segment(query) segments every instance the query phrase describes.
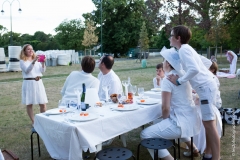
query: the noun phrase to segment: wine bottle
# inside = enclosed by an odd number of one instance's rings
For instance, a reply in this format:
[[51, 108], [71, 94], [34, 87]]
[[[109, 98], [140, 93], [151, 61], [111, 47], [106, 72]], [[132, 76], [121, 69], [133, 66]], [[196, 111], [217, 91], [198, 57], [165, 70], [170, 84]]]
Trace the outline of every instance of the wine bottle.
[[81, 102], [81, 107], [82, 111], [86, 111], [85, 98], [85, 94], [86, 90], [85, 83], [82, 84], [82, 89]]

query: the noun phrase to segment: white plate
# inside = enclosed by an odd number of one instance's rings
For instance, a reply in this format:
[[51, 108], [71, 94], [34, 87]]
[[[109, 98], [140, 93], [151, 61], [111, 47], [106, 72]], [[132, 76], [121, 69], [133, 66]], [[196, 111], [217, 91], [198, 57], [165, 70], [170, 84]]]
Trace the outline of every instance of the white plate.
[[[54, 108], [56, 109], [51, 109], [46, 111], [45, 113], [48, 114], [56, 115], [57, 114], [61, 114], [64, 112], [60, 112], [60, 109], [62, 108]], [[64, 113], [70, 112], [68, 111], [73, 111], [69, 108], [66, 108], [66, 112]]]
[[148, 99], [150, 97], [148, 96], [143, 96], [142, 98], [138, 97], [137, 99]]
[[151, 91], [160, 92], [161, 92], [161, 88], [152, 88]]
[[87, 116], [80, 116], [80, 114], [74, 116], [69, 118], [69, 120], [74, 121], [88, 121], [96, 119], [100, 116], [94, 113], [89, 113], [89, 115]]
[[112, 107], [112, 109], [122, 111], [129, 111], [139, 109], [139, 106], [133, 105], [127, 105], [123, 104], [124, 107], [117, 107], [119, 106]]
[[142, 103], [141, 100], [137, 100], [137, 103], [140, 104], [148, 105], [160, 103], [160, 100], [158, 99], [148, 98], [150, 99], [145, 99], [144, 103], [143, 101]]

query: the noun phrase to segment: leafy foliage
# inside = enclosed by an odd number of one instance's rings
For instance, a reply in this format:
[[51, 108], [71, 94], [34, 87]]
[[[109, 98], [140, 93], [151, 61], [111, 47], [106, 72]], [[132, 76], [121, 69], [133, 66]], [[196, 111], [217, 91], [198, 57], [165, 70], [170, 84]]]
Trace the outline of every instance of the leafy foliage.
[[142, 51], [146, 51], [149, 47], [149, 40], [147, 31], [146, 26], [144, 21], [141, 28], [141, 31], [139, 37], [140, 37], [139, 40], [139, 45]]
[[86, 27], [84, 31], [84, 34], [82, 44], [83, 45], [87, 47], [91, 47], [92, 45], [96, 45], [98, 40], [98, 38], [95, 34], [96, 27], [94, 26], [94, 22], [90, 20], [87, 20], [86, 23]]
[[138, 42], [140, 29], [143, 21], [142, 12], [145, 9], [143, 0], [117, 0], [119, 1], [111, 0], [103, 0], [99, 3], [97, 0], [93, 0], [94, 4], [95, 4], [97, 9], [93, 18], [96, 23], [101, 25], [101, 4], [102, 2], [102, 34], [103, 38], [102, 40], [103, 48], [103, 52], [110, 53], [118, 53], [125, 54], [129, 48], [137, 47]]
[[55, 30], [57, 33], [55, 37], [60, 45], [62, 49], [70, 49], [81, 50], [85, 47], [82, 44], [82, 42], [84, 30], [85, 29], [83, 23], [82, 25], [82, 21], [79, 19], [75, 19], [71, 20], [64, 20], [59, 26], [55, 28]]

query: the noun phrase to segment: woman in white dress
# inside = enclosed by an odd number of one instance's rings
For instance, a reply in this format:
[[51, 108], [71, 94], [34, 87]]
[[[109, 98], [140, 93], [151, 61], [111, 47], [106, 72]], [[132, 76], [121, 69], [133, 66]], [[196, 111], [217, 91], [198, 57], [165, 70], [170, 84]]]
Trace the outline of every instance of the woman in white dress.
[[[180, 86], [173, 85], [165, 76], [162, 82], [162, 88], [161, 86], [162, 94], [162, 116], [163, 120], [145, 129], [141, 133], [141, 139], [152, 138], [159, 138], [168, 139], [173, 140], [171, 139], [190, 137], [196, 135], [200, 130], [200, 123], [201, 121], [199, 115], [198, 117], [197, 109], [192, 99], [192, 91], [189, 81]], [[173, 74], [183, 75], [184, 73], [181, 65], [179, 56], [174, 48], [162, 51], [161, 54], [165, 59], [163, 63], [163, 69], [166, 75]], [[173, 158], [169, 153], [167, 149], [162, 149], [157, 151], [160, 159], [167, 160], [172, 160]], [[153, 149], [148, 149], [152, 157], [153, 157]]]
[[25, 104], [27, 107], [27, 113], [30, 118], [32, 122], [32, 127], [34, 123], [34, 118], [33, 107], [32, 109], [33, 104], [39, 104], [41, 113], [46, 111], [46, 103], [48, 102], [44, 86], [41, 77], [42, 77], [42, 73], [45, 72], [46, 68], [44, 60], [43, 62], [38, 62], [39, 56], [36, 56], [31, 45], [27, 44], [23, 46], [23, 47], [20, 54], [20, 67], [22, 70], [23, 79], [22, 88], [22, 104]]

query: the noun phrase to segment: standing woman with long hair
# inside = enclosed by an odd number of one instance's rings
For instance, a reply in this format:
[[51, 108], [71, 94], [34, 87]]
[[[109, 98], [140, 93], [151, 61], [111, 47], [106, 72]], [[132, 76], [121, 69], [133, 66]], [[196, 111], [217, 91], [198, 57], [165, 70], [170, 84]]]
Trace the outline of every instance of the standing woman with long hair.
[[22, 104], [25, 104], [27, 108], [27, 113], [30, 118], [32, 122], [32, 126], [34, 125], [34, 121], [33, 104], [39, 104], [41, 113], [46, 111], [46, 103], [48, 102], [44, 86], [41, 77], [42, 77], [42, 73], [45, 72], [46, 68], [45, 64], [45, 60], [44, 58], [43, 62], [38, 62], [39, 56], [37, 56], [34, 52], [32, 47], [29, 43], [23, 46], [23, 47], [20, 54], [20, 67], [22, 70], [23, 79], [22, 88]]

